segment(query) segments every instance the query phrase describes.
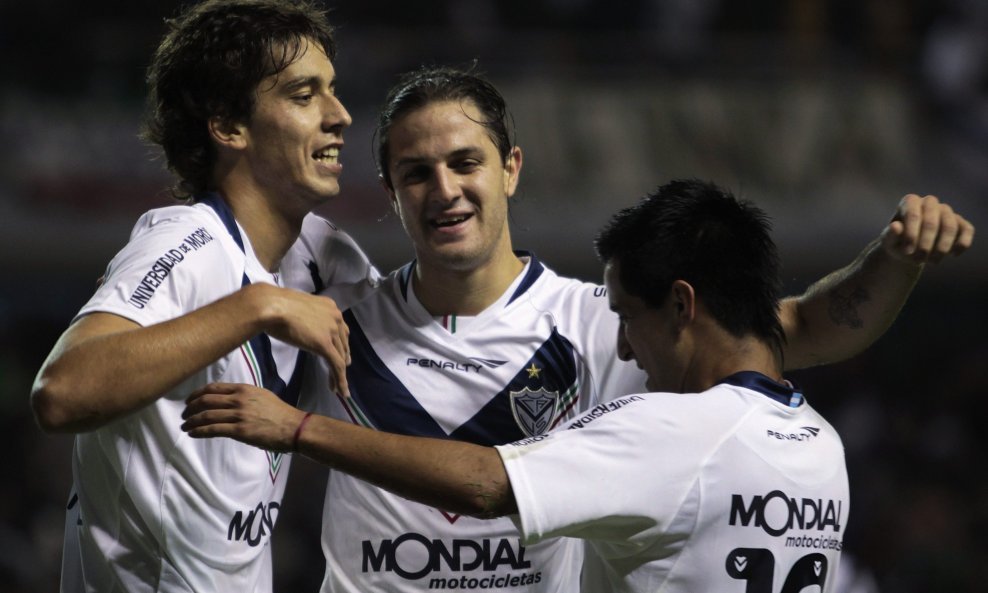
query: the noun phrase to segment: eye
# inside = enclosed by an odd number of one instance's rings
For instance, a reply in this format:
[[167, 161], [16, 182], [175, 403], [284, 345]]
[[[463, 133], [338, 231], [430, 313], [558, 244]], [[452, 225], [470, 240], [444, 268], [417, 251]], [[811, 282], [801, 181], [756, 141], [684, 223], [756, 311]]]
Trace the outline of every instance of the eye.
[[400, 179], [407, 184], [419, 183], [427, 179], [429, 173], [427, 167], [412, 167], [402, 172]]
[[461, 173], [469, 173], [477, 169], [480, 165], [480, 161], [473, 159], [466, 159], [453, 163], [453, 168], [457, 171]]
[[305, 94], [293, 95], [292, 100], [300, 104], [304, 105], [310, 103], [314, 95], [311, 93], [303, 93]]

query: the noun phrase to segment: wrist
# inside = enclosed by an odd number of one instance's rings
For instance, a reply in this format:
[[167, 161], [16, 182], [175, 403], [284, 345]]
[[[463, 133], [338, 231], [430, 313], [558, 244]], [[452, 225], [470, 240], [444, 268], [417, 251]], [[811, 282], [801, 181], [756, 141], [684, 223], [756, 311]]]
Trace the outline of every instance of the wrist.
[[914, 258], [894, 248], [881, 246], [877, 250], [880, 260], [882, 266], [888, 266], [888, 270], [893, 270], [911, 279], [915, 279], [919, 277], [925, 268], [925, 262]]
[[278, 297], [270, 290], [272, 286], [262, 283], [256, 283], [245, 286], [239, 293], [245, 304], [244, 308], [249, 322], [252, 326], [255, 333], [267, 333], [281, 322], [281, 316]]
[[297, 426], [292, 439], [291, 448], [291, 452], [298, 452], [300, 439], [304, 430], [306, 425], [312, 416], [314, 412], [306, 412]]

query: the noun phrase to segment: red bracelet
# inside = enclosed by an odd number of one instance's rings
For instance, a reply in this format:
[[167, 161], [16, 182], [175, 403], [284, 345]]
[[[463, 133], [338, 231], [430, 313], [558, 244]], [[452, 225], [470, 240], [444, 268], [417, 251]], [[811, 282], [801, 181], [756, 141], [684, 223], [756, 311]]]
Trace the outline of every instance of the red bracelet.
[[298, 452], [298, 444], [300, 436], [305, 425], [309, 419], [313, 414], [313, 412], [307, 412], [299, 424], [295, 431], [292, 444], [292, 451]]

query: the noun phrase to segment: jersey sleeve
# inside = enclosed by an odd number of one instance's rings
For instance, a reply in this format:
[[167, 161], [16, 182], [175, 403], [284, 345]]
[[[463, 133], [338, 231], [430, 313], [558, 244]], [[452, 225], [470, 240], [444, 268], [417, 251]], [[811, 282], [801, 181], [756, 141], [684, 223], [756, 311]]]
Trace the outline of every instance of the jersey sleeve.
[[381, 275], [353, 238], [325, 218], [311, 214], [304, 221], [302, 231], [299, 238], [282, 261], [282, 274], [286, 286], [314, 294], [320, 294], [333, 298], [341, 309], [347, 309], [360, 300], [380, 281]]
[[243, 258], [232, 260], [217, 227], [204, 214], [188, 207], [177, 206], [148, 212], [139, 219], [132, 232], [128, 244], [112, 259], [96, 292], [75, 318], [96, 312], [103, 312], [115, 314], [145, 326], [172, 319], [224, 296], [231, 283], [225, 276], [238, 278], [243, 276]]
[[675, 420], [663, 419], [646, 400], [668, 394], [628, 395], [599, 405], [557, 431], [510, 444], [496, 447], [505, 466], [519, 508], [517, 522], [526, 545], [549, 537], [566, 536], [613, 542], [627, 541], [648, 531], [663, 530], [672, 522], [696, 480], [702, 447], [687, 451], [676, 445], [676, 435], [682, 433]]

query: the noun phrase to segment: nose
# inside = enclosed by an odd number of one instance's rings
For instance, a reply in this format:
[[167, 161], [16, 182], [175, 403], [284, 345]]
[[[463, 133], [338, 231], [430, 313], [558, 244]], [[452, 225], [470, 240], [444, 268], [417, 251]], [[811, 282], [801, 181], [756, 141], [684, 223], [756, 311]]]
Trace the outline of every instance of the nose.
[[323, 126], [326, 131], [341, 131], [342, 129], [350, 126], [352, 122], [352, 118], [340, 100], [334, 95], [329, 95], [327, 102], [326, 100], [323, 116]]
[[445, 202], [451, 202], [458, 198], [460, 194], [460, 188], [457, 177], [448, 167], [440, 165], [435, 171], [433, 189], [431, 193], [434, 200]]
[[622, 322], [617, 331], [617, 354], [620, 360], [625, 361], [630, 361], [635, 359], [634, 354], [626, 336], [624, 326]]

